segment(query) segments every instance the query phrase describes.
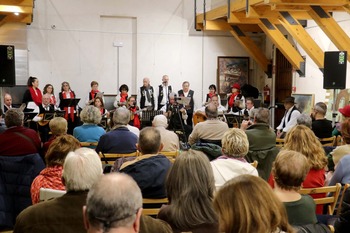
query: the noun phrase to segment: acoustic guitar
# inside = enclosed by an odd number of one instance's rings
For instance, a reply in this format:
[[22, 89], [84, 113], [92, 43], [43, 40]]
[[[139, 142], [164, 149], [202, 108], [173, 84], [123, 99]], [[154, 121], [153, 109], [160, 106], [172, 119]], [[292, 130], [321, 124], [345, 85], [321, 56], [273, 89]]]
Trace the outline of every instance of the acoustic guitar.
[[193, 120], [194, 126], [198, 123], [200, 122], [204, 122], [207, 118], [205, 114], [206, 113], [200, 112], [202, 111], [198, 111], [196, 112], [195, 112], [193, 116]]

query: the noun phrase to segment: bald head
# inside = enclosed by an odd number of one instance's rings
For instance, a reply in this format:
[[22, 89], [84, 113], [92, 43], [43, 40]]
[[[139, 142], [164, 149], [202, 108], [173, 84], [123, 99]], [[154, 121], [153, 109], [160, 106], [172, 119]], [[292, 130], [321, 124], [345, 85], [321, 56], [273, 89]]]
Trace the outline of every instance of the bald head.
[[205, 109], [205, 113], [207, 117], [207, 119], [214, 119], [218, 117], [218, 113], [217, 106], [213, 103], [209, 103]]
[[12, 104], [12, 98], [10, 94], [6, 93], [4, 96], [4, 103], [5, 105], [10, 107]]
[[97, 230], [103, 229], [107, 231], [112, 228], [124, 227], [129, 228], [134, 226], [135, 221], [139, 221], [139, 216], [142, 210], [142, 196], [141, 191], [136, 182], [128, 175], [120, 173], [112, 173], [107, 175], [102, 176], [99, 181], [97, 181], [89, 191], [87, 198], [86, 209], [84, 209], [84, 215], [85, 221], [88, 221], [87, 227], [89, 232], [93, 232], [90, 228]]

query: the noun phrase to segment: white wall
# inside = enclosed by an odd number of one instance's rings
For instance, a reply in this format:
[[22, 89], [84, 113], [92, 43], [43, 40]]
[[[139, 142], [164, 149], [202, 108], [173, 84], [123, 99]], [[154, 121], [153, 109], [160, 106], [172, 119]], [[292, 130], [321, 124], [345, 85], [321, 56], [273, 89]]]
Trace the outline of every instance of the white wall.
[[[68, 81], [79, 97], [84, 98], [90, 89], [90, 81], [95, 80], [100, 83], [100, 90], [110, 94], [116, 93], [119, 86], [124, 83], [128, 84], [132, 94], [137, 92], [142, 83], [143, 77], [150, 77], [152, 86], [160, 85], [162, 74], [168, 74], [174, 90], [180, 89], [182, 81], [189, 80], [192, 88], [195, 92], [195, 102], [198, 107], [202, 103], [203, 97], [211, 83], [216, 83], [217, 56], [249, 56], [232, 36], [214, 36], [201, 33], [193, 33], [194, 11], [194, 1], [176, 0], [169, 1], [155, 0], [145, 0], [141, 1], [133, 0], [35, 0], [34, 21], [28, 28], [28, 49], [29, 75], [39, 77], [41, 89], [48, 83], [52, 83], [57, 94], [62, 81]], [[119, 48], [119, 80], [117, 79], [118, 73], [118, 48], [113, 46], [113, 42], [123, 42], [123, 47]]]

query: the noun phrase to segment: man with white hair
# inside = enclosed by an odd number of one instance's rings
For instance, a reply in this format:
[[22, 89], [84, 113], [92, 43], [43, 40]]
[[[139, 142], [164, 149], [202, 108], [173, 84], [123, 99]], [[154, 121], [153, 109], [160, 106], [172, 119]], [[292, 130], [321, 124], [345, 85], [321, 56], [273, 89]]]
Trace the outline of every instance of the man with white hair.
[[154, 94], [154, 90], [152, 86], [150, 84], [150, 79], [146, 77], [143, 80], [143, 86], [140, 87], [140, 97], [141, 95], [140, 102], [140, 108], [142, 109], [146, 108], [149, 110], [154, 110], [155, 106]]
[[162, 151], [175, 151], [179, 149], [179, 139], [177, 135], [172, 131], [165, 129], [168, 127], [167, 118], [163, 115], [156, 115], [153, 120], [152, 122], [152, 126], [156, 128], [160, 133], [161, 137], [161, 141], [163, 145], [163, 147]]
[[62, 180], [66, 187], [67, 193], [61, 197], [51, 200], [39, 203], [29, 207], [21, 212], [17, 217], [14, 232], [21, 233], [32, 233], [36, 232], [45, 233], [59, 233], [66, 232], [64, 233], [75, 232], [73, 233], [85, 232], [83, 218], [82, 209], [85, 204], [88, 191], [96, 181], [98, 181], [102, 173], [102, 168], [100, 159], [96, 152], [89, 148], [80, 148], [68, 154], [63, 165]]
[[101, 177], [101, 178], [90, 190], [87, 197], [87, 202], [83, 209], [84, 221], [85, 227], [88, 233], [102, 232], [117, 233], [131, 233], [135, 232], [149, 233], [153, 232], [162, 233], [172, 232], [171, 227], [163, 221], [142, 215], [142, 195], [140, 189], [135, 181], [128, 175], [117, 173], [113, 173]]

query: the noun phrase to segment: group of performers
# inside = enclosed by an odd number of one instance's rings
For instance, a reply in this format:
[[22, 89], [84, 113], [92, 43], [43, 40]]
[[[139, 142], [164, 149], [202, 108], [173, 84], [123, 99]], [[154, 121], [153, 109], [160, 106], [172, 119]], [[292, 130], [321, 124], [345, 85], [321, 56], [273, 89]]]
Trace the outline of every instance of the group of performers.
[[[68, 123], [68, 133], [72, 134], [74, 128], [80, 124], [79, 113], [80, 106], [76, 103], [81, 99], [76, 99], [76, 94], [72, 91], [69, 83], [65, 81], [61, 83], [61, 90], [56, 99], [53, 84], [46, 84], [42, 93], [39, 87], [39, 80], [35, 77], [29, 77], [27, 84], [28, 88], [24, 93], [22, 102], [26, 104], [25, 112], [37, 112], [42, 118], [42, 114], [60, 111]], [[162, 112], [168, 117], [170, 129], [179, 130], [183, 130], [188, 134], [192, 131], [194, 110], [194, 91], [190, 89], [190, 83], [186, 81], [182, 83], [182, 89], [177, 92], [173, 92], [171, 85], [169, 85], [169, 77], [165, 74], [162, 78], [162, 83], [158, 87], [157, 110]], [[142, 111], [155, 111], [155, 93], [154, 89], [150, 84], [149, 78], [143, 78], [143, 84], [139, 90], [138, 96], [140, 96], [140, 104], [138, 107], [135, 95], [128, 96], [129, 88], [125, 83], [119, 87], [119, 92], [114, 102], [114, 108], [125, 107], [130, 110], [131, 115], [129, 124], [138, 128], [142, 128]], [[93, 105], [99, 109], [103, 117], [109, 119], [110, 113], [105, 107], [103, 93], [98, 89], [99, 85], [97, 81], [91, 81], [91, 89], [85, 100], [85, 105]], [[232, 93], [228, 97], [228, 107], [227, 112], [237, 112], [245, 107], [237, 103], [244, 103], [244, 98], [240, 93], [240, 86], [236, 82], [232, 87]], [[219, 111], [227, 111], [224, 107], [220, 105], [220, 97], [216, 91], [216, 86], [213, 84], [209, 86], [209, 91], [206, 97], [206, 104], [212, 100], [217, 103]], [[67, 99], [77, 100], [72, 104], [67, 104]], [[46, 121], [40, 117], [38, 121]]]

